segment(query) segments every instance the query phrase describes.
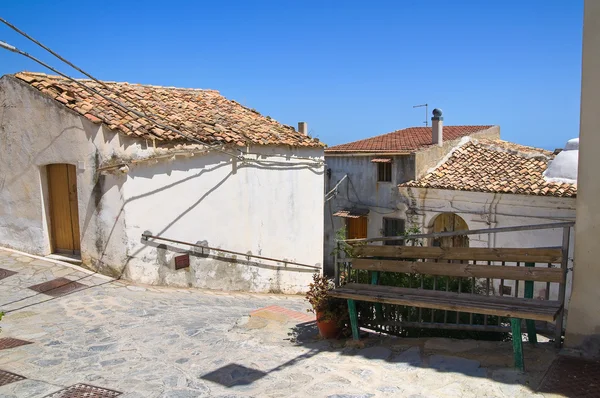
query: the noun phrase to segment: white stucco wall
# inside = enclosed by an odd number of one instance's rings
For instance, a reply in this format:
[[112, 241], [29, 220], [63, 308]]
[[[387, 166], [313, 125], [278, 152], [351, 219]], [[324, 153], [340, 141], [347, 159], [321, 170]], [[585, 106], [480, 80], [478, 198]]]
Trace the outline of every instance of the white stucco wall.
[[125, 257], [125, 243], [124, 219], [119, 213], [123, 178], [119, 176], [107, 176], [97, 179], [96, 166], [116, 153], [124, 153], [133, 150], [133, 143], [88, 121], [46, 97], [17, 79], [4, 75], [0, 80], [0, 200], [0, 245], [39, 255], [50, 255], [50, 246], [46, 165], [56, 163], [67, 163], [77, 166], [78, 205], [82, 259], [86, 264], [109, 273], [111, 269], [104, 264], [123, 264]]
[[[442, 213], [454, 213], [465, 220], [470, 230], [542, 224], [575, 220], [575, 198], [563, 198], [507, 194], [500, 194], [447, 190], [401, 187], [400, 192], [408, 206], [407, 218], [410, 225], [418, 225], [423, 233], [431, 232], [435, 218]], [[553, 247], [562, 245], [562, 228], [541, 230], [473, 235], [469, 235], [469, 246], [494, 248], [509, 247]], [[545, 297], [546, 283], [534, 283], [534, 297]], [[558, 299], [558, 284], [551, 284], [550, 299]], [[569, 269], [572, 267], [574, 230], [571, 230]], [[572, 275], [569, 271], [567, 279], [567, 300], [570, 296]], [[519, 295], [523, 298], [524, 282], [519, 284]], [[505, 281], [505, 286], [511, 286], [514, 295], [514, 281]], [[497, 292], [501, 282], [495, 279], [494, 286]]]
[[323, 161], [323, 149], [292, 149], [285, 147], [265, 147], [249, 148], [253, 161], [233, 163], [228, 155], [216, 152], [132, 164], [128, 174], [117, 172], [99, 172], [98, 167], [104, 164], [164, 155], [164, 150], [144, 141], [130, 139], [91, 122], [48, 98], [23, 82], [10, 76], [0, 78], [0, 190], [0, 245], [39, 255], [51, 254], [45, 165], [56, 163], [67, 163], [77, 166], [78, 203], [82, 262], [91, 269], [143, 283], [253, 291], [304, 292], [314, 270], [268, 261], [248, 261], [212, 252], [207, 256], [192, 257], [191, 268], [175, 271], [172, 260], [176, 252], [189, 249], [185, 246], [157, 248], [152, 242], [142, 242], [141, 235], [145, 230], [174, 239], [190, 242], [206, 242], [209, 246], [320, 266], [323, 258], [323, 166], [297, 157]]
[[251, 147], [249, 152], [262, 155], [259, 162], [232, 161], [229, 156], [216, 152], [152, 164], [145, 163], [131, 167], [124, 185], [124, 193], [129, 255], [126, 277], [143, 283], [253, 291], [297, 293], [304, 292], [315, 270], [268, 261], [252, 259], [250, 266], [245, 256], [237, 256], [233, 262], [230, 255], [212, 251], [208, 257], [191, 257], [190, 269], [174, 270], [173, 256], [177, 255], [176, 247], [186, 250], [185, 244], [160, 249], [141, 240], [142, 233], [149, 230], [154, 235], [192, 243], [200, 242], [210, 247], [263, 256], [321, 267], [323, 255], [323, 165], [296, 157], [307, 157], [323, 161], [323, 149], [291, 149], [283, 147]]

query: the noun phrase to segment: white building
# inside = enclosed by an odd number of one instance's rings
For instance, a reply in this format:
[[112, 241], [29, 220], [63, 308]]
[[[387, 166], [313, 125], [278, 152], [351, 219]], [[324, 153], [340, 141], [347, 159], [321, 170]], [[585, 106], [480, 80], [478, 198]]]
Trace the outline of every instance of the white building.
[[[216, 91], [159, 87], [107, 82], [103, 85], [89, 81], [80, 81], [135, 111], [127, 110], [69, 80], [43, 74], [19, 73], [0, 77], [0, 245], [43, 256], [53, 253], [69, 253], [81, 256], [81, 261], [89, 268], [142, 283], [222, 289], [295, 293], [304, 291], [315, 269], [289, 262], [320, 268], [323, 257], [323, 145], [317, 140], [223, 97]], [[237, 254], [142, 238], [143, 232], [170, 239], [229, 251]], [[193, 142], [140, 116], [139, 112], [150, 114], [161, 122], [197, 140]], [[188, 267], [185, 256], [178, 259], [176, 268], [174, 258], [192, 250]], [[248, 256], [270, 257], [275, 261]]]
[[395, 236], [403, 233], [405, 229], [412, 226], [406, 220], [406, 205], [400, 196], [397, 185], [421, 177], [432, 167], [439, 163], [444, 157], [466, 137], [498, 139], [500, 135], [500, 127], [491, 125], [481, 126], [444, 126], [441, 111], [435, 109], [431, 127], [412, 127], [357, 141], [327, 148], [325, 154], [327, 171], [326, 192], [333, 191], [326, 197], [324, 226], [325, 224], [324, 261], [326, 272], [333, 273], [333, 252], [335, 245], [336, 231], [346, 228], [346, 238], [373, 238], [385, 236]]
[[[555, 157], [553, 153], [545, 150], [514, 144], [505, 141], [467, 138], [459, 145], [439, 164], [423, 177], [400, 185], [399, 190], [401, 201], [406, 207], [406, 219], [409, 224], [418, 226], [423, 233], [494, 228], [554, 223], [575, 220], [577, 186], [575, 181], [555, 181], [544, 178], [544, 173]], [[434, 244], [492, 248], [511, 247], [553, 247], [562, 245], [562, 228], [554, 229], [475, 235], [469, 235], [468, 240], [461, 236], [458, 241], [428, 242]], [[514, 295], [514, 281], [505, 281], [503, 290], [498, 280], [494, 282], [495, 293]], [[534, 298], [546, 298], [546, 283], [536, 283], [534, 287]], [[549, 297], [556, 300], [559, 287], [553, 284]], [[567, 299], [570, 294], [572, 273], [568, 273], [567, 288]], [[519, 296], [523, 297], [524, 283], [519, 284]], [[571, 257], [569, 267], [573, 267]], [[565, 150], [562, 155], [568, 155]]]

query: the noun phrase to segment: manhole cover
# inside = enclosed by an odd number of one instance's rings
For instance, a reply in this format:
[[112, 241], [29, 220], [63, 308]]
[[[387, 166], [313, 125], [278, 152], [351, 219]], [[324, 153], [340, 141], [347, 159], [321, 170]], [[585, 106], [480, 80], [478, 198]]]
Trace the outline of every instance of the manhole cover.
[[13, 348], [24, 345], [31, 344], [33, 343], [31, 342], [14, 338], [6, 337], [8, 338], [0, 338], [0, 350], [8, 349]]
[[3, 386], [8, 384], [26, 379], [25, 377], [15, 374], [1, 370], [0, 371], [0, 386]]
[[588, 398], [600, 397], [600, 361], [594, 361], [573, 357], [559, 356], [552, 364], [542, 382], [538, 391], [542, 393], [549, 393], [563, 395], [572, 398], [584, 397]]
[[108, 398], [117, 397], [123, 393], [116, 391], [84, 384], [77, 384], [46, 396], [45, 398]]
[[56, 297], [60, 296], [88, 287], [88, 286], [62, 277], [52, 280], [36, 285], [28, 287], [30, 289], [42, 293]]
[[0, 268], [0, 280], [4, 279], [11, 276], [15, 274], [17, 274], [17, 272], [8, 270], [6, 269]]

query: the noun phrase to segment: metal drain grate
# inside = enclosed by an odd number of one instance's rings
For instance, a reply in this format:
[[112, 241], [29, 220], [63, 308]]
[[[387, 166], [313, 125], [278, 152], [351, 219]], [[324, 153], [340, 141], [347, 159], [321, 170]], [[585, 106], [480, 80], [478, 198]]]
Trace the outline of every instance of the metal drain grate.
[[0, 350], [8, 349], [13, 348], [24, 345], [32, 344], [32, 342], [27, 341], [14, 338], [6, 337], [8, 338], [0, 338]]
[[46, 396], [45, 398], [108, 398], [117, 397], [123, 393], [116, 391], [84, 384], [77, 384]]
[[68, 279], [63, 277], [62, 277], [29, 287], [29, 289], [52, 296], [56, 297], [60, 296], [88, 287], [88, 286]]
[[572, 398], [578, 398], [582, 397], [591, 398], [600, 397], [600, 361], [594, 361], [573, 357], [559, 356], [550, 367], [541, 384], [537, 392], [563, 395]]
[[15, 382], [16, 382], [27, 379], [25, 377], [12, 373], [1, 370], [0, 371], [0, 386], [2, 386]]
[[1, 268], [0, 269], [0, 280], [4, 279], [11, 276], [15, 274], [17, 274], [17, 272]]

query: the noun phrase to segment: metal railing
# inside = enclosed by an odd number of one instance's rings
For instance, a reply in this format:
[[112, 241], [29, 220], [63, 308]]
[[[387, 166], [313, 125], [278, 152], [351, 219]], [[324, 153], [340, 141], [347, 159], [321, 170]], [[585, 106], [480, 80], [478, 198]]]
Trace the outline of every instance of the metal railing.
[[477, 235], [483, 234], [525, 231], [562, 228], [569, 228], [574, 226], [576, 222], [572, 221], [573, 222], [565, 222], [529, 225], [512, 227], [506, 227], [483, 229], [445, 232], [418, 234], [414, 234], [403, 236], [354, 239], [341, 240], [340, 242], [352, 243], [367, 242], [376, 242], [380, 241], [401, 240], [427, 238], [450, 237], [454, 236]]
[[[564, 282], [559, 284], [557, 300], [562, 304], [553, 328], [546, 322], [544, 327], [537, 328], [542, 332], [550, 333], [554, 331], [556, 344], [560, 345], [562, 335], [569, 255], [570, 231], [576, 222], [556, 223], [461, 231], [418, 234], [396, 237], [386, 237], [359, 239], [350, 239], [338, 241], [334, 253], [335, 270], [334, 281], [337, 287], [342, 282], [348, 282], [352, 278], [360, 278], [364, 281], [370, 281], [370, 271], [352, 270], [352, 258], [345, 256], [345, 249], [351, 252], [353, 246], [365, 244], [392, 241], [414, 242], [421, 239], [427, 239], [458, 236], [488, 234], [555, 229], [562, 229], [562, 241], [560, 246], [544, 247], [544, 249], [560, 249], [561, 254], [560, 267], [565, 275]], [[486, 315], [419, 308], [405, 306], [401, 309], [395, 308], [400, 306], [388, 305], [387, 319], [366, 319], [371, 324], [364, 326], [377, 327], [383, 331], [388, 331], [392, 328], [438, 328], [473, 331], [508, 332], [512, 329], [507, 319]], [[449, 286], [453, 284], [454, 290], [466, 294], [475, 294], [494, 295], [494, 278], [427, 276], [423, 274], [407, 274], [408, 278], [402, 279], [412, 285], [403, 287], [450, 291]], [[524, 257], [522, 261], [479, 261], [480, 264], [502, 266], [536, 266]], [[532, 282], [525, 285], [523, 296], [528, 295], [532, 298], [535, 283], [546, 283], [544, 300], [550, 300], [550, 282]], [[504, 296], [505, 279], [500, 279], [497, 283], [499, 290], [497, 295]], [[519, 280], [514, 281], [514, 290], [510, 296], [519, 297]], [[460, 263], [477, 265], [477, 260], [460, 261]], [[463, 286], [463, 278], [470, 281]], [[553, 264], [548, 262], [547, 267], [552, 268]], [[465, 293], [465, 287], [470, 291]], [[443, 317], [439, 312], [443, 311]], [[492, 318], [495, 322], [491, 323]]]
[[238, 255], [247, 258], [252, 258], [266, 260], [281, 263], [285, 265], [283, 266], [292, 265], [299, 266], [313, 269], [321, 271], [321, 267], [317, 266], [300, 263], [292, 261], [250, 254], [235, 251], [219, 248], [212, 247], [205, 245], [196, 244], [188, 242], [167, 238], [159, 236], [155, 236], [147, 233], [143, 233], [141, 238], [147, 241], [150, 239], [163, 241], [173, 243], [190, 246], [192, 247], [216, 251], [229, 254]]

